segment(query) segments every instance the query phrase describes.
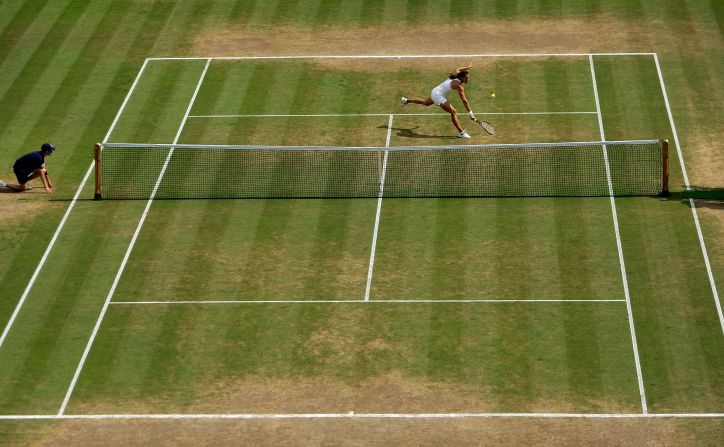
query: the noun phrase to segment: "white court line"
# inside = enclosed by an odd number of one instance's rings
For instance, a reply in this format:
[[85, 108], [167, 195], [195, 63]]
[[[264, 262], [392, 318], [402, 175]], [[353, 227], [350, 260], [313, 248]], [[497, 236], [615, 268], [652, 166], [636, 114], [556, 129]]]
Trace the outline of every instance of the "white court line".
[[[724, 316], [712, 270], [697, 213], [695, 203], [693, 198], [689, 198], [689, 203], [695, 225], [709, 280], [722, 331], [724, 334]], [[672, 113], [664, 81], [658, 58], [656, 52], [653, 55], [668, 116], [681, 168], [686, 189], [690, 189], [690, 185], [686, 170], [677, 132]]]
[[[1, 348], [22, 307], [28, 296], [59, 236], [84, 187], [94, 168], [94, 162], [91, 163], [70, 203], [50, 241], [44, 253], [22, 295], [0, 337], [0, 348]], [[147, 65], [148, 60], [145, 60], [135, 79], [105, 137], [104, 142], [108, 139], [126, 105]]]
[[[188, 118], [263, 118], [298, 117], [360, 117], [405, 116], [448, 116], [448, 113], [350, 113], [344, 113], [340, 114], [248, 114], [226, 115], [192, 115]], [[553, 112], [479, 112], [480, 115], [581, 115], [598, 114], [594, 111], [555, 111]]]
[[[656, 53], [569, 53], [567, 54], [555, 54], [479, 55], [483, 56], [499, 57], [514, 56], [520, 57], [567, 56], [586, 56], [590, 54], [613, 56], [623, 56], [654, 55], [658, 72], [677, 148], [683, 173], [688, 187], [685, 169], [677, 134], [673, 120]], [[0, 347], [10, 327], [44, 263], [71, 211], [79, 194], [92, 171], [93, 162], [90, 167], [53, 237], [18, 305], [0, 340]], [[149, 58], [145, 60], [143, 65], [135, 79], [104, 140], [107, 141], [124, 108], [136, 86], [149, 60], [175, 60], [184, 59], [195, 60], [210, 59], [206, 57], [202, 58]], [[711, 273], [704, 243], [693, 202], [691, 201], [692, 209], [704, 255], [709, 272], [709, 276], [723, 329], [724, 323], [715, 284]], [[644, 415], [637, 414], [625, 415], [599, 415], [604, 417], [723, 417], [723, 413], [714, 413], [712, 414], [688, 414], [654, 415], [650, 414]], [[127, 418], [129, 415], [65, 416], [50, 416], [38, 416], [42, 418], [53, 419], [114, 417]], [[461, 55], [434, 56], [362, 56], [362, 58], [391, 58], [457, 57]], [[30, 419], [36, 416], [0, 416], [0, 419], [14, 418], [21, 419]], [[246, 57], [234, 59], [271, 59], [268, 57]], [[355, 56], [333, 56], [337, 58], [358, 58]], [[526, 417], [542, 417], [535, 415], [522, 414]], [[130, 415], [132, 417], [147, 417], [147, 415]], [[599, 417], [596, 415], [584, 415], [581, 417]], [[577, 417], [562, 414], [559, 417]], [[316, 56], [304, 56], [301, 58], [313, 58]], [[517, 414], [505, 414], [512, 417]], [[321, 58], [326, 58], [329, 56], [317, 56]], [[277, 59], [286, 57], [272, 57]], [[186, 414], [180, 417], [188, 417]]]
[[[387, 164], [389, 152], [385, 150], [383, 163], [381, 171], [380, 186], [378, 197], [372, 243], [366, 286], [364, 301], [369, 301], [374, 264], [377, 239], [378, 235], [381, 211], [383, 197], [385, 176], [386, 176]], [[393, 116], [391, 113], [389, 116], [385, 147], [388, 148], [390, 147], [391, 134], [393, 121]]]
[[[629, 291], [619, 227], [617, 216], [617, 212], [610, 174], [606, 144], [603, 149], [613, 220], [618, 254], [626, 304], [637, 377], [643, 414], [648, 413], [646, 398], [638, 349]], [[589, 62], [591, 73], [598, 119], [601, 140], [605, 142], [605, 137], [596, 78], [593, 60], [593, 56], [589, 56]]]
[[290, 60], [305, 59], [415, 59], [438, 58], [458, 58], [481, 57], [519, 57], [523, 58], [536, 57], [587, 57], [591, 55], [600, 56], [631, 56], [652, 55], [652, 52], [603, 52], [599, 53], [506, 53], [494, 54], [490, 53], [484, 54], [447, 54], [425, 55], [297, 55], [275, 56], [214, 56], [192, 57], [161, 57], [149, 58], [149, 60], [157, 61], [172, 60], [204, 60], [208, 59], [219, 60], [282, 60], [286, 59]]
[[419, 303], [452, 304], [450, 303], [594, 303], [627, 302], [623, 299], [507, 299], [414, 299], [403, 299], [375, 300], [365, 299], [363, 300], [185, 300], [181, 301], [177, 300], [173, 301], [114, 301], [109, 304], [116, 305], [167, 305], [190, 304], [196, 305], [219, 304], [317, 304], [364, 303], [385, 303], [389, 304], [400, 303], [408, 303], [412, 304]]
[[[64, 399], [57, 415], [63, 415], [83, 367], [107, 310], [134, 246], [149, 211], [155, 195], [162, 179], [173, 152], [171, 148], [148, 201], [131, 240], [103, 306], [73, 377]], [[175, 136], [173, 144], [177, 143], [186, 122], [188, 116], [197, 96], [211, 61], [209, 58], [202, 72], [191, 100], [185, 112], [184, 117]]]
[[530, 418], [553, 419], [663, 419], [684, 418], [713, 419], [724, 418], [724, 413], [650, 413], [646, 414], [638, 413], [490, 413], [359, 413], [352, 411], [345, 413], [231, 413], [210, 414], [99, 414], [65, 415], [0, 415], [0, 420], [128, 420], [135, 419], [158, 420], [190, 420], [195, 419], [218, 420], [243, 420], [247, 419], [258, 420], [303, 419], [462, 419], [485, 418]]

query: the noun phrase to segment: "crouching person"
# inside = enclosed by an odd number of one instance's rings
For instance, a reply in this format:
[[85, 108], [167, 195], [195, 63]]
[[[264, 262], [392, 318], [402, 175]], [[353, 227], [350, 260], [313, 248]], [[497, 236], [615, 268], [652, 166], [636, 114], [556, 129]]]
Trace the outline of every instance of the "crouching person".
[[41, 146], [40, 151], [31, 152], [17, 159], [13, 167], [18, 183], [19, 184], [7, 184], [6, 187], [15, 191], [22, 192], [32, 189], [27, 183], [31, 180], [40, 177], [45, 189], [46, 194], [53, 194], [52, 185], [49, 179], [45, 167], [45, 157], [49, 156], [55, 151], [55, 147], [51, 143], [46, 143]]

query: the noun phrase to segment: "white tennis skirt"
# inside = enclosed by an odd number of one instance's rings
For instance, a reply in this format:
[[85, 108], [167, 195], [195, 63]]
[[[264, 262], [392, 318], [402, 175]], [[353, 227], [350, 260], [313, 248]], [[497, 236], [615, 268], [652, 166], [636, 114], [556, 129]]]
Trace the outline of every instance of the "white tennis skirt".
[[436, 105], [441, 105], [447, 102], [448, 101], [446, 97], [439, 89], [435, 88], [434, 88], [431, 93], [431, 98]]

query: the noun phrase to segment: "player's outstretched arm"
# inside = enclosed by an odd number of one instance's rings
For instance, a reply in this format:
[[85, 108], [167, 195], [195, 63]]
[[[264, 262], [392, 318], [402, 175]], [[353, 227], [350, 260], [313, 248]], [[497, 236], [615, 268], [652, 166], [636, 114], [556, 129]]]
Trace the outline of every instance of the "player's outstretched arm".
[[454, 69], [450, 74], [453, 76], [457, 75], [458, 74], [462, 71], [471, 69], [472, 67], [472, 63], [471, 63], [466, 66], [459, 67]]

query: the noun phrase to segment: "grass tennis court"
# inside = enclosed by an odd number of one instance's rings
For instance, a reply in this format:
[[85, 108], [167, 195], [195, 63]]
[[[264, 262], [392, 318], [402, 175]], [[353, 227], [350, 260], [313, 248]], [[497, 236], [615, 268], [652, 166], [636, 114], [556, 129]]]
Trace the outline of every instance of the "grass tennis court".
[[[648, 51], [546, 51], [455, 57], [443, 52], [428, 56], [388, 51], [378, 57], [311, 56], [214, 58], [211, 53], [176, 59], [173, 52], [156, 50], [99, 69], [115, 75], [113, 100], [98, 108], [100, 123], [63, 144], [77, 155], [48, 160], [61, 185], [50, 201], [32, 192], [21, 204], [35, 216], [32, 225], [45, 237], [24, 251], [32, 234], [20, 239], [3, 229], [1, 242], [12, 257], [0, 270], [2, 336], [0, 344], [0, 443], [42, 439], [34, 427], [46, 434], [63, 425], [115, 421], [142, 433], [154, 418], [187, 424], [204, 417], [216, 424], [225, 416], [239, 424], [290, 419], [313, 431], [359, 421], [373, 431], [398, 417], [431, 424], [492, 418], [507, 426], [536, 417], [605, 424], [620, 417], [622, 425], [665, 420], [677, 439], [715, 444], [722, 439], [724, 404], [724, 341], [717, 287], [724, 272], [717, 208], [704, 205], [696, 215], [682, 193], [686, 185], [697, 185], [701, 164], [688, 162], [686, 131], [697, 116], [677, 111], [678, 72], [668, 78], [664, 56]], [[607, 197], [110, 200], [95, 201], [89, 156], [94, 142], [249, 145], [434, 146], [460, 144], [447, 116], [436, 107], [399, 106], [401, 95], [425, 95], [452, 66], [473, 62], [467, 95], [475, 112], [496, 125], [495, 137], [469, 125], [473, 144], [655, 139], [671, 140], [671, 197]], [[15, 19], [0, 18], [0, 31], [9, 34], [32, 9], [0, 4]], [[36, 93], [15, 91], [0, 74], [0, 105]], [[0, 124], [0, 139], [25, 144], [35, 140], [9, 139], [23, 124]], [[41, 9], [64, 24], [77, 16], [70, 3], [65, 10]], [[149, 22], [170, 12], [165, 1], [144, 8]], [[101, 18], [91, 13], [99, 29], [109, 24], [116, 4]], [[59, 128], [82, 129], [78, 123], [56, 119]], [[54, 99], [76, 109], [71, 93]], [[82, 76], [80, 69], [65, 65], [73, 80]], [[46, 89], [42, 74], [33, 76], [38, 90]], [[128, 47], [147, 41], [142, 32]], [[327, 417], [331, 426], [314, 427]]]

